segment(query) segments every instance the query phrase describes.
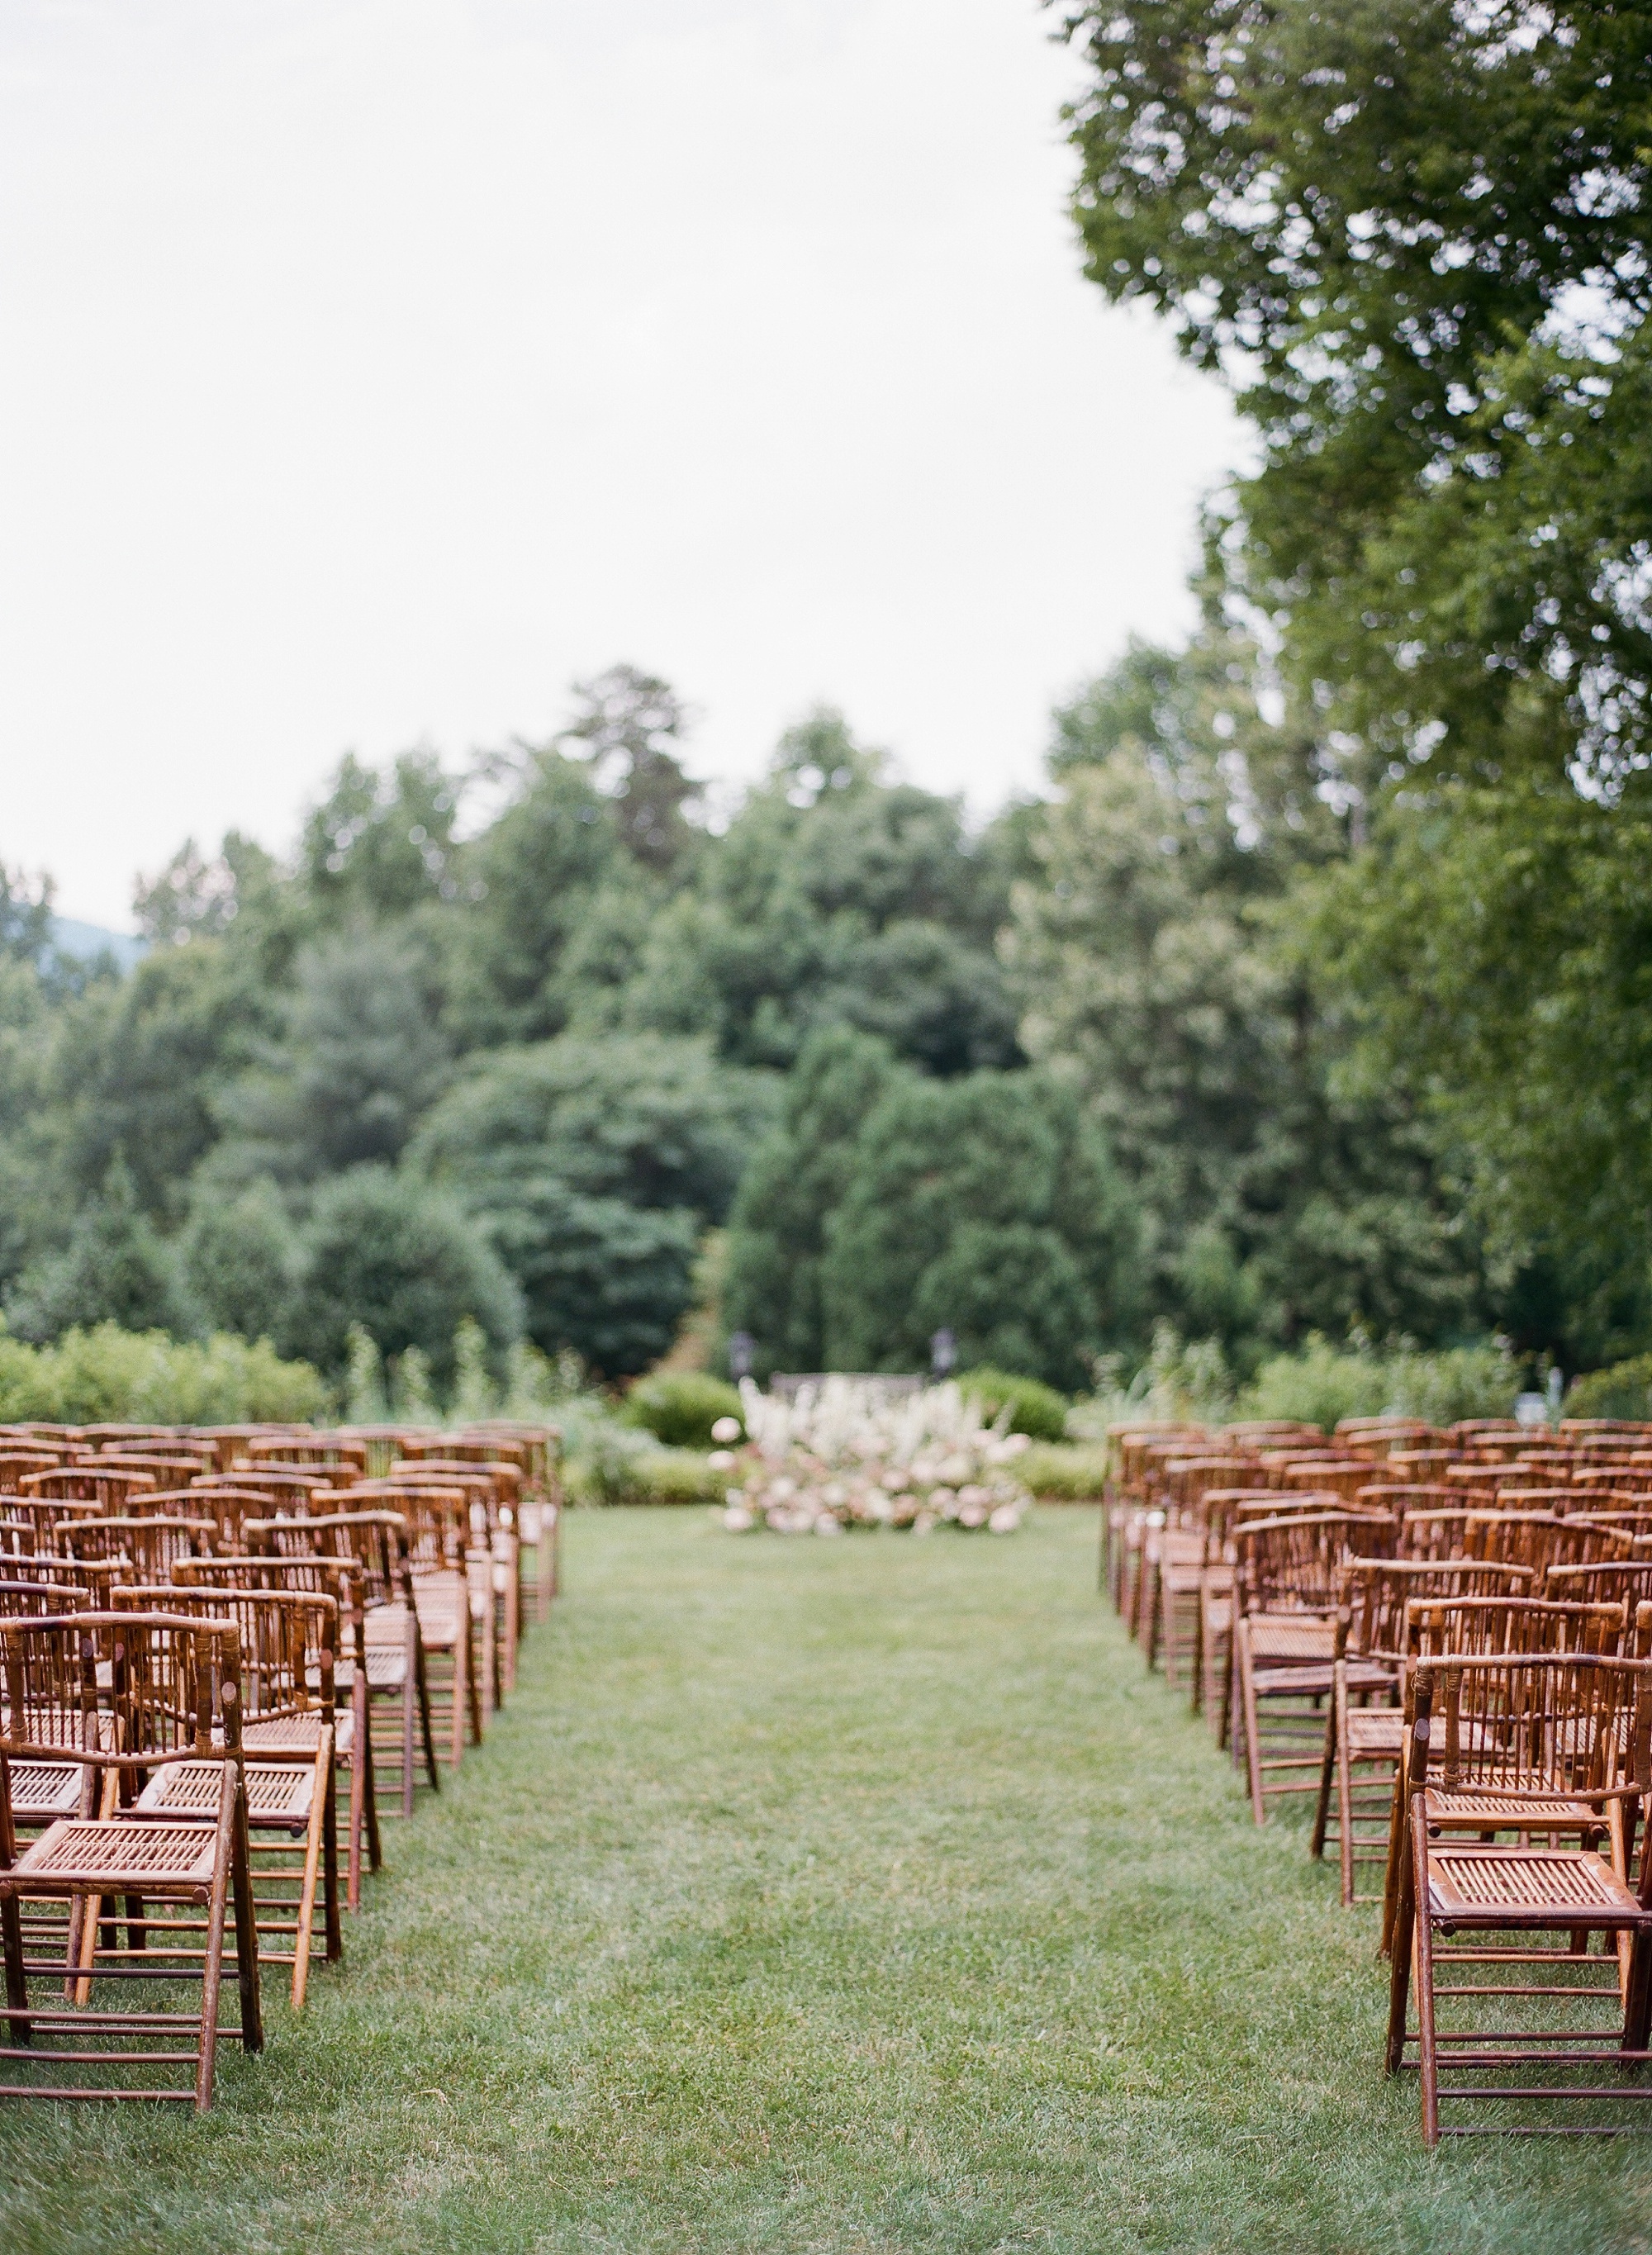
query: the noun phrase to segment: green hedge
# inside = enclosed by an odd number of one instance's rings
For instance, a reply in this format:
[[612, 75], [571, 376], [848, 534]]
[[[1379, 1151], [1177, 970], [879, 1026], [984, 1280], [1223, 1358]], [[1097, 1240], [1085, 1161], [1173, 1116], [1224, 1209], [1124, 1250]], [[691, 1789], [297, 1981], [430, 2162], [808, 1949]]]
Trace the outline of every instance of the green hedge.
[[1563, 1415], [1570, 1418], [1607, 1418], [1641, 1421], [1652, 1418], [1652, 1355], [1642, 1355], [1586, 1374], [1576, 1380], [1565, 1396]]
[[1035, 1445], [1014, 1465], [1014, 1471], [1037, 1497], [1062, 1501], [1083, 1501], [1100, 1499], [1107, 1471], [1108, 1452], [1103, 1445]]
[[1007, 1403], [1010, 1409], [1009, 1430], [1037, 1440], [1060, 1443], [1066, 1437], [1067, 1401], [1058, 1392], [1036, 1380], [985, 1366], [958, 1373], [956, 1380], [964, 1394], [979, 1401], [986, 1416], [995, 1419]]
[[1241, 1419], [1297, 1419], [1329, 1431], [1344, 1417], [1388, 1413], [1409, 1416], [1442, 1428], [1465, 1417], [1510, 1416], [1519, 1385], [1519, 1370], [1508, 1353], [1493, 1344], [1435, 1352], [1338, 1349], [1317, 1337], [1297, 1354], [1279, 1356], [1263, 1365], [1234, 1410]]
[[739, 1392], [727, 1382], [701, 1373], [659, 1373], [639, 1380], [627, 1394], [621, 1414], [624, 1423], [648, 1431], [668, 1448], [710, 1450], [714, 1445], [711, 1428], [719, 1418], [743, 1416]]
[[35, 1420], [74, 1424], [116, 1421], [176, 1424], [306, 1422], [327, 1416], [333, 1408], [329, 1390], [319, 1373], [306, 1363], [283, 1361], [266, 1340], [251, 1345], [229, 1334], [218, 1334], [203, 1343], [175, 1342], [161, 1331], [134, 1334], [106, 1323], [87, 1331], [70, 1330], [52, 1345], [37, 1347], [0, 1333], [0, 1423]]

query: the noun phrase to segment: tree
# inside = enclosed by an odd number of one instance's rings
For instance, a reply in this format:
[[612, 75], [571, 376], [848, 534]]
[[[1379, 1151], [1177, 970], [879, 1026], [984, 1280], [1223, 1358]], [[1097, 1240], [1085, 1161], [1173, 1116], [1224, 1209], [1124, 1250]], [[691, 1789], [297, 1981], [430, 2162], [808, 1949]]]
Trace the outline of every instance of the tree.
[[785, 1085], [782, 1115], [752, 1156], [730, 1216], [723, 1304], [728, 1328], [749, 1333], [756, 1342], [756, 1371], [765, 1380], [774, 1370], [810, 1371], [825, 1367], [827, 1345], [822, 1276], [829, 1225], [850, 1191], [860, 1129], [890, 1086], [911, 1075], [885, 1043], [846, 1026], [823, 1028], [809, 1037]]
[[1357, 1001], [1359, 1080], [1367, 1089], [1414, 1080], [1451, 1149], [1508, 1282], [1503, 1323], [1521, 1346], [1557, 1355], [1567, 1369], [1619, 1359], [1652, 1334], [1652, 917], [1644, 874], [1652, 862], [1652, 816], [1638, 784], [1614, 807], [1581, 797], [1567, 783], [1529, 773], [1490, 787], [1449, 783], [1386, 808], [1369, 852], [1322, 888], [1311, 932], [1341, 990]]
[[719, 1067], [702, 1043], [632, 1035], [589, 1043], [573, 1037], [494, 1055], [455, 1085], [421, 1127], [408, 1163], [451, 1191], [486, 1222], [526, 1298], [529, 1334], [549, 1352], [568, 1346], [610, 1376], [641, 1369], [664, 1352], [692, 1296], [694, 1250], [706, 1228], [725, 1218], [754, 1139], [772, 1113], [772, 1090], [765, 1077]]
[[411, 935], [389, 926], [356, 925], [300, 951], [282, 1036], [263, 1045], [258, 1062], [221, 1092], [216, 1110], [234, 1140], [213, 1162], [218, 1172], [242, 1177], [267, 1173], [283, 1182], [305, 1183], [359, 1164], [394, 1160], [451, 1075], [449, 1053]]
[[1360, 1324], [1437, 1339], [1452, 1337], [1480, 1313], [1473, 1242], [1454, 1226], [1452, 1202], [1402, 1089], [1340, 1090], [1338, 1071], [1349, 1040], [1290, 908], [1297, 886], [1346, 854], [1350, 805], [1340, 771], [1287, 695], [1271, 720], [1263, 709], [1279, 692], [1255, 648], [1221, 628], [1206, 628], [1185, 656], [1135, 649], [1057, 718], [1055, 766], [1065, 792], [1034, 832], [1041, 881], [1021, 888], [1005, 952], [1029, 1002], [1022, 1035], [1032, 1054], [1076, 1074], [1141, 1205], [1154, 1311], [1252, 1361], [1267, 1343]]
[[926, 1366], [931, 1334], [944, 1325], [955, 1332], [961, 1364], [989, 1364], [1070, 1390], [1087, 1381], [1089, 1357], [1128, 1341], [1136, 1312], [1135, 1236], [1127, 1194], [1074, 1091], [1040, 1071], [971, 1073], [946, 1082], [903, 1076], [889, 1088], [856, 1135], [845, 1198], [829, 1219], [821, 1280], [827, 1367], [906, 1370]]
[[1093, 72], [1072, 119], [1088, 271], [1110, 295], [1143, 298], [1169, 314], [1192, 359], [1227, 369], [1262, 443], [1213, 551], [1234, 599], [1267, 615], [1370, 818], [1373, 847], [1325, 896], [1318, 943], [1344, 967], [1343, 1009], [1376, 1026], [1387, 1077], [1415, 1089], [1467, 1182], [1523, 1319], [1605, 1352], [1648, 1338], [1644, 1110], [1633, 1083], [1641, 1045], [1643, 929], [1630, 905], [1641, 882], [1652, 746], [1652, 329], [1651, 10], [1645, 4], [1459, 7], [1438, 0], [1325, 8], [1311, 0], [1241, 7], [1200, 0], [1114, 5], [1065, 10]]
[[460, 896], [453, 838], [460, 789], [433, 753], [420, 749], [397, 756], [388, 771], [369, 768], [351, 754], [341, 762], [325, 800], [313, 811], [305, 825], [300, 851], [304, 882], [313, 902], [334, 923], [367, 916], [397, 917], [434, 902], [453, 902]]
[[190, 945], [151, 952], [125, 978], [101, 980], [64, 1007], [55, 1023], [47, 1093], [53, 1164], [67, 1205], [90, 1195], [102, 1181], [116, 1149], [122, 1150], [139, 1205], [150, 1214], [171, 1221], [182, 1211], [187, 1178], [219, 1136], [216, 1101], [239, 1070], [250, 1063], [257, 1040], [276, 1029], [276, 1008], [256, 958], [222, 940], [203, 939]]
[[415, 1347], [427, 1359], [439, 1387], [453, 1382], [455, 1334], [467, 1317], [479, 1324], [496, 1354], [521, 1333], [521, 1302], [516, 1288], [481, 1229], [447, 1197], [430, 1186], [379, 1166], [363, 1166], [334, 1177], [320, 1188], [301, 1242], [296, 1292], [287, 1324], [286, 1346], [336, 1380], [348, 1365], [352, 1327], [362, 1326], [384, 1356], [392, 1360]]
[[493, 780], [508, 783], [509, 797], [494, 822], [462, 851], [462, 876], [468, 905], [451, 950], [448, 1023], [464, 1048], [544, 1039], [566, 1030], [586, 983], [586, 965], [568, 960], [597, 921], [608, 927], [615, 919], [594, 915], [597, 900], [622, 904], [621, 925], [640, 938], [652, 904], [622, 847], [615, 805], [599, 791], [588, 767], [547, 747], [491, 762]]
[[38, 966], [52, 938], [53, 888], [49, 879], [41, 875], [31, 879], [25, 871], [0, 865], [0, 952], [32, 966]]
[[199, 1195], [179, 1247], [184, 1280], [212, 1331], [235, 1333], [250, 1341], [281, 1338], [286, 1327], [293, 1293], [299, 1254], [298, 1233], [272, 1184], [259, 1182], [234, 1197], [214, 1196], [209, 1186]]
[[676, 755], [687, 727], [687, 710], [667, 682], [623, 663], [573, 686], [581, 710], [557, 741], [571, 745], [588, 762], [595, 784], [615, 804], [622, 842], [645, 869], [665, 875], [683, 861], [695, 839], [689, 816], [699, 810], [699, 790], [685, 775]]
[[39, 1262], [22, 1277], [7, 1310], [8, 1322], [19, 1336], [36, 1342], [55, 1338], [67, 1330], [111, 1322], [128, 1331], [165, 1330], [176, 1337], [193, 1336], [200, 1328], [172, 1247], [158, 1237], [139, 1205], [124, 1158], [118, 1151], [110, 1164], [99, 1197], [81, 1210], [63, 1251]]
[[624, 1001], [629, 1022], [675, 1032], [706, 1033], [732, 1062], [790, 1066], [812, 1028], [843, 1022], [885, 1035], [931, 1069], [946, 1071], [1017, 1061], [1014, 1007], [991, 945], [1008, 895], [1008, 857], [967, 834], [960, 804], [888, 779], [885, 755], [857, 745], [840, 714], [822, 710], [783, 736], [764, 784], [750, 794], [706, 862], [699, 882], [665, 910], [649, 930], [637, 976]]

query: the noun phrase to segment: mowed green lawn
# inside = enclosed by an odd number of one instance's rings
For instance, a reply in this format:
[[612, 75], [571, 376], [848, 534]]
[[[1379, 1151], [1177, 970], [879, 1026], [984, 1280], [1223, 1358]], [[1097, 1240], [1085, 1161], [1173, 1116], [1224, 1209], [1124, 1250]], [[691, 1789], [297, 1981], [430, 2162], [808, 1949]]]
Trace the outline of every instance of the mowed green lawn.
[[276, 2006], [263, 2059], [230, 2055], [207, 2120], [141, 2109], [10, 2110], [0, 2119], [0, 2249], [24, 2251], [734, 2251], [1239, 2250], [1625, 2251], [1652, 2246], [1652, 2148], [1630, 2141], [1419, 2144], [1414, 2083], [1386, 2086], [1376, 2068], [1386, 1992], [1367, 1913], [1346, 1914], [1290, 1822], [1256, 1833], [1227, 1767], [1159, 1680], [1149, 1680], [1094, 1591], [1094, 1514], [1048, 1507], [1015, 1537], [728, 1538], [696, 1510], [576, 1514], [568, 1528], [566, 1599], [526, 1646], [517, 1697], [458, 1785], [390, 1837], [391, 1863], [349, 1930], [348, 1970], [320, 1976], [301, 2023]]

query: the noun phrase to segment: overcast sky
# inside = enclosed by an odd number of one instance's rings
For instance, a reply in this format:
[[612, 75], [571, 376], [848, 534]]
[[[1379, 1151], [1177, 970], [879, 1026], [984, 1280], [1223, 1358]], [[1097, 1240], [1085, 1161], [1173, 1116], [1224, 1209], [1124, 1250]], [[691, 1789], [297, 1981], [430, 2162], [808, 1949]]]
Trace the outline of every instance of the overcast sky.
[[570, 679], [624, 657], [667, 675], [699, 712], [690, 763], [702, 775], [751, 776], [788, 720], [827, 699], [917, 780], [987, 805], [1037, 782], [1050, 705], [1137, 634], [1184, 630], [1199, 499], [1237, 459], [1241, 439], [1220, 390], [1184, 369], [1149, 320], [1108, 309], [1079, 275], [1058, 110], [1075, 74], [1031, 0], [11, 0], [0, 12], [0, 860], [52, 870], [65, 913], [126, 926], [134, 872], [235, 824], [279, 847], [344, 749], [376, 760], [424, 739], [452, 757], [560, 724]]

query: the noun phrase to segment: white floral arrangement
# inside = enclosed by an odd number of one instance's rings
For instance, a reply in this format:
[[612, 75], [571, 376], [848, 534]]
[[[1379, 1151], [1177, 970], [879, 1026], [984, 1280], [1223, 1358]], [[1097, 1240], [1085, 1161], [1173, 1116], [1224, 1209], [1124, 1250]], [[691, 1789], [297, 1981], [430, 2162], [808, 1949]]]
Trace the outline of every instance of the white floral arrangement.
[[[720, 1522], [732, 1533], [766, 1528], [779, 1533], [834, 1535], [851, 1528], [903, 1528], [922, 1535], [942, 1523], [1004, 1535], [1018, 1528], [1033, 1499], [1011, 1469], [1030, 1443], [1004, 1430], [1008, 1411], [990, 1424], [957, 1384], [937, 1385], [890, 1401], [878, 1387], [831, 1376], [819, 1387], [805, 1386], [791, 1401], [763, 1394], [749, 1379], [741, 1386], [746, 1444], [737, 1450], [721, 1445], [707, 1459], [713, 1469], [731, 1476]], [[712, 1428], [720, 1444], [738, 1440], [742, 1426], [730, 1417]]]

